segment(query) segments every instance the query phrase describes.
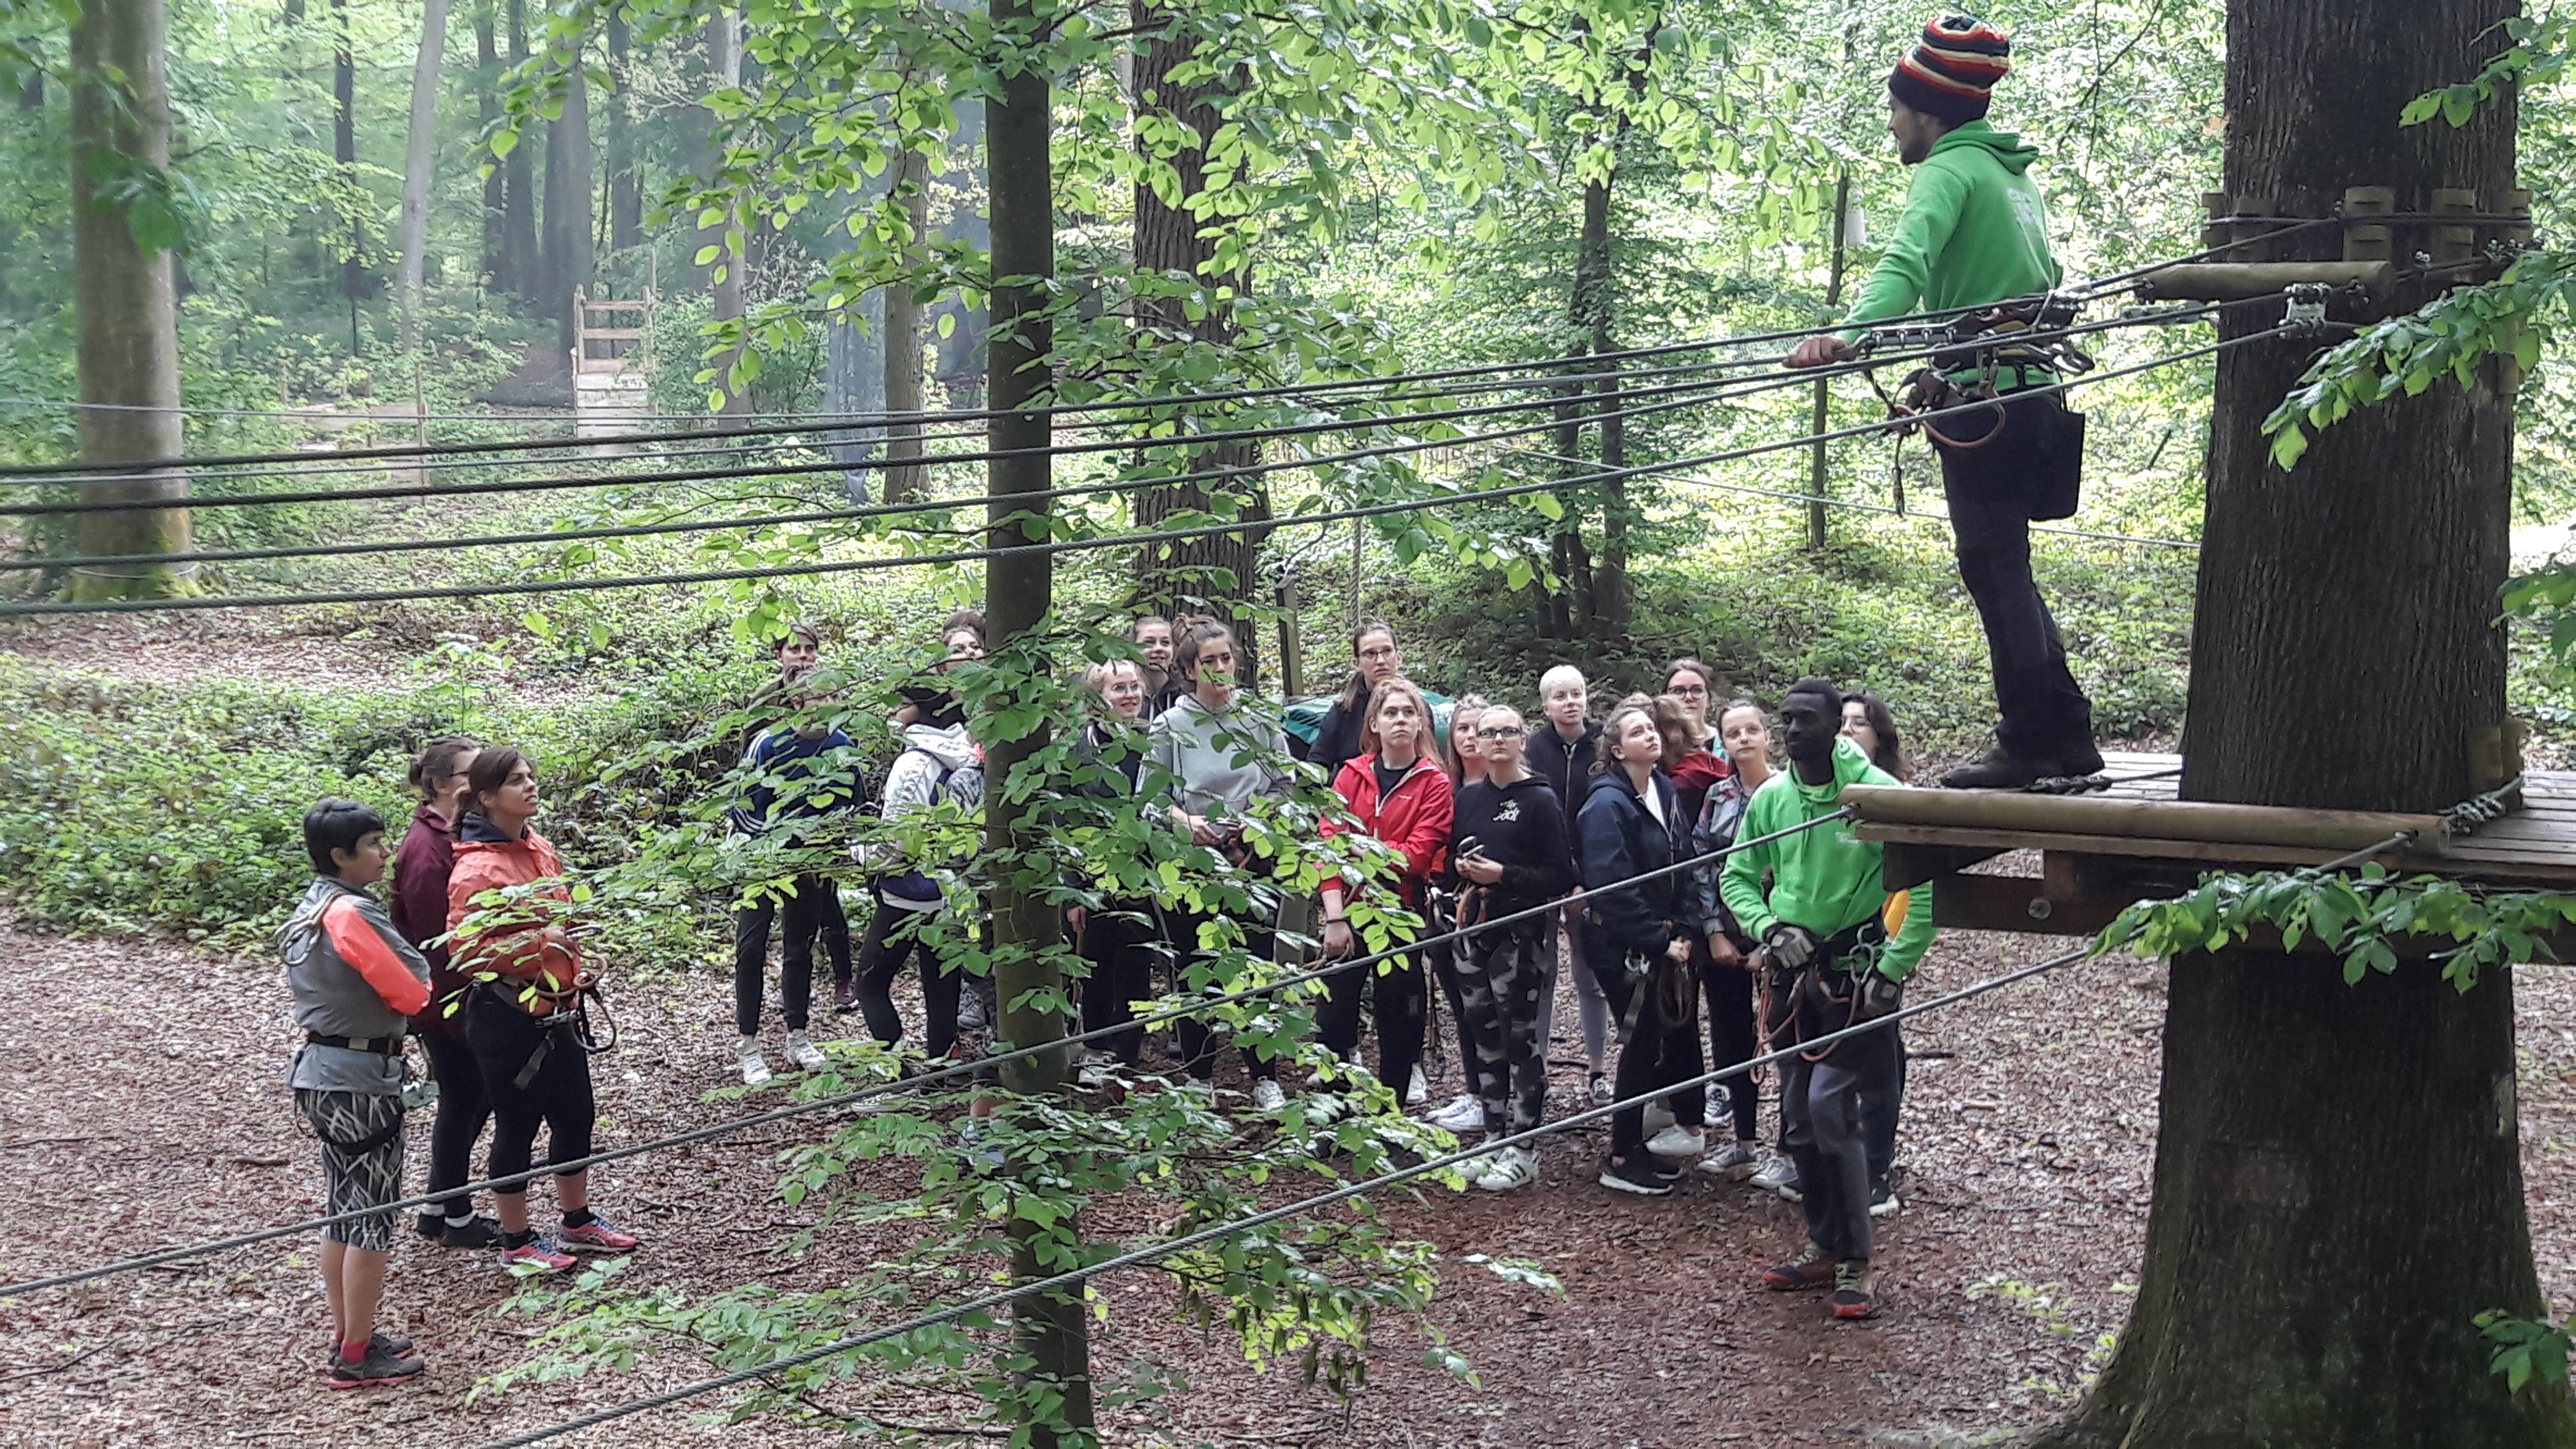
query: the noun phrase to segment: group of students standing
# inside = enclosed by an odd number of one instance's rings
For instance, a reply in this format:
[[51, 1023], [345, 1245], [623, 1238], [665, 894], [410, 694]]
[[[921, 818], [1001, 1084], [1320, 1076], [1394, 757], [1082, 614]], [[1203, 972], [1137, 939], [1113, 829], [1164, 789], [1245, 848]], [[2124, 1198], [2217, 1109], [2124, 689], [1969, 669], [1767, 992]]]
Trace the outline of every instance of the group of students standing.
[[[1436, 1126], [1497, 1141], [1467, 1174], [1477, 1189], [1505, 1192], [1539, 1180], [1536, 1152], [1500, 1142], [1544, 1121], [1551, 1026], [1561, 974], [1574, 983], [1592, 1104], [1623, 1100], [1597, 1180], [1622, 1194], [1667, 1195], [1690, 1169], [1771, 1189], [1805, 1204], [1809, 1245], [1765, 1278], [1779, 1290], [1833, 1285], [1838, 1316], [1867, 1316], [1871, 1215], [1894, 1209], [1887, 1178], [1904, 1071], [1892, 1028], [1791, 1058], [1781, 1075], [1779, 1156], [1759, 1163], [1758, 1088], [1748, 1073], [1728, 1080], [1715, 1143], [1699, 1075], [1885, 1012], [1932, 936], [1927, 886], [1892, 898], [1878, 886], [1878, 852], [1838, 821], [1802, 832], [1849, 782], [1893, 783], [1904, 774], [1895, 721], [1878, 699], [1805, 680], [1782, 701], [1789, 767], [1773, 763], [1771, 718], [1749, 699], [1717, 706], [1717, 675], [1696, 660], [1675, 660], [1658, 694], [1625, 697], [1596, 722], [1582, 672], [1558, 665], [1539, 681], [1540, 719], [1475, 696], [1441, 702], [1407, 677], [1391, 626], [1356, 631], [1353, 678], [1301, 751], [1273, 706], [1238, 689], [1238, 640], [1223, 622], [1142, 619], [1132, 629], [1133, 656], [1091, 665], [1083, 680], [1091, 714], [1074, 743], [1086, 796], [1129, 796], [1191, 841], [1245, 867], [1259, 804], [1293, 794], [1301, 757], [1339, 797], [1324, 834], [1364, 833], [1389, 848], [1391, 875], [1321, 883], [1318, 917], [1285, 921], [1276, 892], [1242, 891], [1201, 912], [1115, 896], [1065, 911], [1066, 931], [1088, 967], [1077, 993], [1082, 1028], [1097, 1039], [1080, 1085], [1112, 1089], [1139, 1081], [1147, 1044], [1135, 1010], [1162, 995], [1217, 989], [1212, 946], [1229, 937], [1265, 960], [1308, 940], [1325, 961], [1359, 953], [1354, 907], [1399, 907], [1444, 941], [1330, 978], [1315, 1027], [1320, 1043], [1356, 1071], [1365, 1017], [1375, 1030], [1377, 1079], [1402, 1103], [1420, 1107], [1434, 981], [1453, 1024], [1463, 1091], [1425, 1114]], [[332, 1212], [365, 1214], [325, 1231], [333, 1387], [398, 1382], [421, 1371], [417, 1349], [374, 1328], [388, 1250], [402, 1186], [405, 1111], [435, 1104], [422, 1236], [447, 1248], [489, 1250], [525, 1272], [570, 1269], [578, 1252], [631, 1252], [639, 1243], [590, 1205], [581, 1168], [553, 1172], [561, 1222], [539, 1230], [523, 1184], [493, 1193], [496, 1221], [458, 1192], [487, 1129], [492, 1177], [528, 1173], [541, 1127], [554, 1164], [588, 1156], [593, 1128], [591, 988], [554, 847], [531, 825], [542, 807], [534, 763], [514, 748], [449, 737], [428, 744], [409, 771], [419, 802], [396, 850], [371, 807], [326, 799], [304, 821], [315, 879], [277, 939], [302, 1043], [288, 1080], [322, 1148]], [[774, 1079], [760, 1044], [770, 936], [781, 936], [780, 1002], [790, 1066], [815, 1072], [830, 1060], [812, 1036], [815, 945], [829, 957], [834, 1008], [857, 1011], [889, 1049], [908, 1035], [891, 987], [907, 961], [918, 961], [928, 1056], [971, 1058], [994, 1011], [989, 982], [942, 958], [921, 928], [967, 879], [875, 840], [852, 848], [871, 913], [855, 952], [836, 869], [807, 868], [748, 897], [734, 913], [734, 990], [742, 1081]], [[776, 649], [780, 669], [744, 758], [747, 795], [729, 822], [746, 839], [799, 832], [869, 802], [852, 739], [829, 724], [815, 632], [798, 625]], [[984, 655], [983, 618], [961, 609], [892, 720], [901, 748], [874, 799], [886, 822], [945, 804], [954, 823], [980, 819], [983, 765], [951, 674]], [[1213, 1082], [1222, 1035], [1189, 1016], [1174, 1024], [1176, 1057], [1190, 1079]], [[1268, 1050], [1243, 1053], [1256, 1112], [1288, 1104]], [[427, 1082], [407, 1079], [405, 1043], [422, 1044]], [[391, 868], [390, 907], [370, 894]]]

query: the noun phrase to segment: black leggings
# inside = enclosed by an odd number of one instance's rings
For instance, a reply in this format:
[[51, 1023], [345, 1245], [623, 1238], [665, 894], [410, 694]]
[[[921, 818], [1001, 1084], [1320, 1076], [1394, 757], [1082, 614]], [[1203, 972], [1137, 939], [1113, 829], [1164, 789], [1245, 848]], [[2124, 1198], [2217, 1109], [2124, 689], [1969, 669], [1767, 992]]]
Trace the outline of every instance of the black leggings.
[[[1625, 1101], [1700, 1075], [1703, 1069], [1693, 992], [1680, 992], [1684, 1004], [1678, 1013], [1667, 1011], [1669, 991], [1660, 984], [1667, 973], [1688, 971], [1685, 966], [1660, 962], [1654, 975], [1641, 980], [1628, 976], [1623, 963], [1594, 960], [1592, 964], [1620, 1030], [1620, 1047], [1613, 1083], [1616, 1098]], [[1624, 1159], [1643, 1149], [1643, 1104], [1622, 1109], [1612, 1117], [1611, 1155]], [[1696, 1129], [1704, 1123], [1706, 1087], [1695, 1085], [1672, 1093], [1669, 1100], [1677, 1125]]]
[[[1085, 1034], [1127, 1025], [1134, 1020], [1133, 1001], [1153, 999], [1154, 928], [1150, 904], [1112, 903], [1089, 913], [1078, 943], [1080, 953], [1091, 969], [1081, 988], [1081, 1023]], [[1097, 1043], [1119, 1062], [1133, 1068], [1141, 1059], [1143, 1029], [1131, 1026]]]
[[[1177, 1041], [1191, 1077], [1202, 1082], [1213, 1080], [1219, 1043], [1203, 1015], [1180, 1018], [1175, 1024]], [[1166, 939], [1173, 954], [1176, 994], [1192, 991], [1188, 965], [1197, 956], [1201, 928], [1211, 917], [1173, 912], [1165, 916]], [[1276, 935], [1272, 920], [1238, 919], [1246, 954], [1256, 961], [1273, 959], [1276, 948]], [[1248, 1070], [1255, 1080], [1276, 1078], [1277, 1061], [1247, 1049], [1245, 1055]], [[1205, 994], [1220, 994], [1244, 984], [1217, 978], [1203, 988]]]
[[780, 990], [783, 1017], [789, 1029], [804, 1030], [809, 1024], [812, 987], [813, 946], [819, 933], [829, 956], [835, 981], [850, 980], [853, 971], [850, 930], [832, 879], [811, 873], [797, 876], [783, 895], [763, 898], [735, 912], [734, 994], [737, 1032], [745, 1037], [757, 1034], [762, 1009], [766, 957], [773, 916], [784, 912], [785, 926], [781, 957]]
[[[1750, 1061], [1757, 1053], [1758, 1042], [1751, 971], [1742, 965], [1723, 965], [1703, 957], [1701, 974], [1707, 1005], [1712, 1070]], [[1737, 1141], [1748, 1145], [1757, 1141], [1759, 1089], [1749, 1072], [1728, 1079], [1721, 1085], [1728, 1098]]]
[[1365, 988], [1371, 995], [1379, 1052], [1378, 1079], [1404, 1104], [1413, 1071], [1422, 1058], [1427, 1002], [1425, 975], [1420, 953], [1411, 953], [1368, 968], [1344, 971], [1328, 979], [1329, 993], [1318, 1018], [1318, 1039], [1338, 1056], [1348, 1058], [1356, 1052], [1360, 1035], [1361, 997]]
[[904, 1026], [891, 994], [892, 983], [908, 960], [918, 958], [927, 1020], [925, 1047], [930, 1058], [946, 1057], [954, 1050], [957, 1038], [962, 977], [939, 960], [921, 931], [929, 925], [929, 914], [899, 909], [878, 903], [859, 952], [857, 988], [860, 1009], [874, 1038], [890, 1047], [903, 1040]]
[[[473, 1145], [495, 1115], [479, 1063], [452, 1022], [440, 1022], [437, 1027], [418, 1033], [440, 1091], [432, 1125], [426, 1191], [435, 1195], [458, 1187], [471, 1179], [470, 1162]], [[442, 1217], [460, 1217], [470, 1213], [470, 1197], [452, 1196], [431, 1205], [430, 1211]]]
[[[591, 1154], [596, 1113], [587, 1054], [574, 1039], [568, 1023], [547, 1026], [484, 984], [466, 993], [464, 1038], [480, 1068], [496, 1122], [487, 1165], [495, 1177], [513, 1176], [533, 1166], [533, 1142], [541, 1124], [549, 1131], [549, 1163], [573, 1161]], [[517, 1081], [541, 1048], [545, 1054], [523, 1087]], [[528, 1190], [523, 1184], [495, 1191], [514, 1197]]]

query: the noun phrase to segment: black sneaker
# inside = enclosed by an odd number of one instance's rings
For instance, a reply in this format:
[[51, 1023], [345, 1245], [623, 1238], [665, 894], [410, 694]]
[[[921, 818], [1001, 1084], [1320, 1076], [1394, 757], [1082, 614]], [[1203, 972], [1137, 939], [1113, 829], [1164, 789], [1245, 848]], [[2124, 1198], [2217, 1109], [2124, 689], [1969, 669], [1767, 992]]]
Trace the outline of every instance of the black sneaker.
[[1944, 788], [1966, 790], [1975, 789], [2022, 790], [2037, 780], [2063, 773], [2055, 760], [2033, 760], [2013, 755], [1998, 747], [1976, 762], [1953, 770], [1944, 775], [1941, 782]]
[[334, 1390], [351, 1389], [402, 1382], [423, 1373], [427, 1364], [420, 1357], [398, 1357], [388, 1353], [372, 1340], [365, 1355], [359, 1362], [351, 1363], [343, 1359], [334, 1363], [329, 1374], [328, 1387]]
[[1614, 1157], [1605, 1159], [1598, 1180], [1602, 1186], [1624, 1193], [1643, 1196], [1667, 1196], [1674, 1190], [1674, 1178], [1666, 1176], [1641, 1156], [1624, 1159]]
[[418, 1214], [415, 1221], [416, 1232], [421, 1236], [434, 1242], [440, 1239], [445, 1230], [444, 1216], [439, 1212], [433, 1210]]
[[477, 1215], [464, 1225], [444, 1225], [440, 1240], [440, 1246], [450, 1249], [479, 1249], [495, 1247], [501, 1242], [501, 1231], [496, 1219]]
[[2100, 773], [2104, 768], [2104, 760], [2098, 748], [2088, 738], [2059, 746], [2057, 763], [2060, 773], [2067, 776], [2082, 777]]
[[[403, 1359], [416, 1357], [416, 1346], [412, 1340], [378, 1331], [370, 1335], [370, 1353], [379, 1353], [390, 1359]], [[335, 1341], [326, 1351], [324, 1366], [326, 1371], [342, 1363], [339, 1346]]]

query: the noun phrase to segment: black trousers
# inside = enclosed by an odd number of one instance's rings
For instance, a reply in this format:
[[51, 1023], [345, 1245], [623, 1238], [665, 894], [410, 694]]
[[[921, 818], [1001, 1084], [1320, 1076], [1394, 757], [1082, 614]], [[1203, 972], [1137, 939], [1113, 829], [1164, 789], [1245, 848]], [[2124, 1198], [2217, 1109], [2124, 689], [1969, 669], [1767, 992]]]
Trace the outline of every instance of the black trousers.
[[1961, 579], [1974, 600], [1988, 643], [1999, 714], [1998, 741], [2007, 752], [2024, 759], [2049, 760], [2066, 747], [2092, 742], [2092, 707], [2068, 669], [2065, 643], [2031, 573], [2029, 534], [2031, 501], [2045, 455], [2060, 427], [2064, 407], [2055, 395], [2006, 395], [2001, 418], [1991, 409], [1944, 420], [1941, 431], [1962, 443], [1984, 443], [1971, 449], [1937, 446]]
[[[1894, 1044], [1886, 1029], [1849, 1037], [1831, 1046], [1823, 1060], [1812, 1063], [1797, 1055], [1783, 1063], [1782, 1111], [1788, 1152], [1798, 1166], [1803, 1215], [1810, 1240], [1836, 1259], [1869, 1260], [1872, 1254], [1872, 1227], [1869, 1213], [1868, 1129], [1864, 1107], [1867, 1084], [1889, 1080]], [[1800, 1036], [1820, 1035], [1843, 1024], [1800, 1012]]]
[[[1190, 1075], [1197, 1081], [1212, 1081], [1220, 1043], [1203, 1016], [1181, 1017], [1175, 1024], [1177, 1042]], [[1200, 929], [1211, 917], [1168, 912], [1165, 916], [1165, 941], [1174, 961], [1175, 993], [1191, 991], [1189, 965], [1199, 954]], [[1239, 919], [1246, 955], [1259, 962], [1273, 959], [1276, 951], [1276, 933], [1273, 919]], [[1276, 1079], [1277, 1061], [1247, 1049], [1245, 1062], [1254, 1079]], [[1219, 994], [1239, 984], [1216, 978], [1204, 986], [1206, 994]]]
[[781, 956], [780, 989], [782, 1012], [788, 1028], [802, 1030], [809, 1026], [812, 989], [813, 946], [819, 934], [830, 958], [834, 981], [851, 980], [853, 967], [850, 929], [833, 880], [817, 874], [798, 875], [783, 896], [763, 898], [735, 911], [734, 1012], [739, 1035], [756, 1035], [762, 1011], [766, 954], [774, 916], [784, 915], [785, 927]]
[[[1482, 1099], [1485, 1094], [1485, 1067], [1483, 1046], [1479, 1034], [1484, 1023], [1471, 1020], [1467, 1005], [1464, 975], [1476, 938], [1464, 943], [1453, 942], [1427, 947], [1423, 953], [1447, 1003], [1461, 1063], [1464, 1094]], [[1445, 931], [1446, 925], [1435, 920], [1433, 930]]]
[[[1748, 1061], [1758, 1054], [1753, 974], [1746, 966], [1723, 965], [1702, 956], [1701, 978], [1706, 1004], [1710, 1048], [1709, 1069], [1717, 1069]], [[1757, 1141], [1759, 1088], [1748, 1072], [1722, 1082], [1737, 1141], [1750, 1145]]]
[[894, 908], [878, 903], [859, 953], [856, 984], [859, 1006], [870, 1031], [880, 1043], [891, 1047], [903, 1038], [903, 1022], [891, 996], [891, 985], [908, 959], [918, 959], [926, 1019], [925, 1051], [932, 1058], [947, 1056], [956, 1046], [963, 976], [940, 961], [920, 930], [928, 925], [928, 914]]
[[[1621, 962], [1605, 962], [1595, 956], [1592, 969], [1607, 998], [1621, 1043], [1613, 1080], [1614, 1095], [1625, 1102], [1703, 1073], [1695, 997], [1686, 965], [1664, 961], [1646, 978], [1631, 977]], [[1643, 1103], [1622, 1109], [1613, 1115], [1610, 1154], [1623, 1159], [1644, 1149]], [[1705, 1121], [1705, 1085], [1695, 1085], [1672, 1093], [1669, 1100], [1678, 1126], [1700, 1127]], [[1678, 981], [1679, 989], [1666, 986], [1667, 980]]]
[[1362, 992], [1370, 994], [1379, 1050], [1378, 1078], [1403, 1104], [1414, 1068], [1421, 1062], [1428, 997], [1421, 953], [1411, 953], [1371, 967], [1343, 972], [1328, 979], [1328, 996], [1317, 1019], [1318, 1039], [1338, 1056], [1349, 1057], [1359, 1045]]
[[1908, 1059], [1898, 1023], [1881, 1029], [1888, 1040], [1888, 1048], [1871, 1059], [1874, 1075], [1862, 1084], [1860, 1105], [1870, 1183], [1874, 1188], [1888, 1181], [1899, 1122]]
[[[487, 986], [479, 986], [466, 994], [463, 1031], [483, 1076], [496, 1122], [487, 1166], [494, 1176], [512, 1176], [532, 1166], [534, 1137], [541, 1126], [549, 1132], [549, 1163], [566, 1162], [590, 1155], [596, 1113], [587, 1053], [573, 1040], [568, 1026], [543, 1024]], [[518, 1080], [541, 1049], [545, 1054], [523, 1087]], [[527, 1191], [524, 1184], [497, 1192], [514, 1196]]]
[[[1110, 903], [1106, 908], [1089, 913], [1077, 947], [1091, 969], [1081, 988], [1081, 1023], [1085, 1034], [1123, 1026], [1135, 1020], [1133, 1001], [1154, 999], [1155, 928], [1150, 904]], [[1118, 1062], [1133, 1068], [1141, 1059], [1143, 1028], [1129, 1027], [1100, 1043]]]
[[[471, 1180], [471, 1148], [494, 1117], [481, 1068], [454, 1021], [418, 1034], [429, 1060], [431, 1075], [440, 1087], [432, 1125], [426, 1192], [440, 1195]], [[433, 1204], [428, 1211], [440, 1217], [460, 1217], [470, 1212], [470, 1199], [459, 1194]]]

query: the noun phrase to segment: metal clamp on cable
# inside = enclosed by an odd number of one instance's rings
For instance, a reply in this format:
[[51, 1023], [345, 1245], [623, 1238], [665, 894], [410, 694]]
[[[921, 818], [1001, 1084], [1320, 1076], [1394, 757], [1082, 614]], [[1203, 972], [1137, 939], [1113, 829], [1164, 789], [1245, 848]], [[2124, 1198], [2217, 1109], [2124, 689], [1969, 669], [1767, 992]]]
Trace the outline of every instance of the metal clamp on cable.
[[2332, 327], [2326, 308], [2334, 288], [2323, 282], [2292, 283], [2284, 290], [2287, 300], [2281, 335], [2295, 339], [2312, 339], [2326, 336]]

